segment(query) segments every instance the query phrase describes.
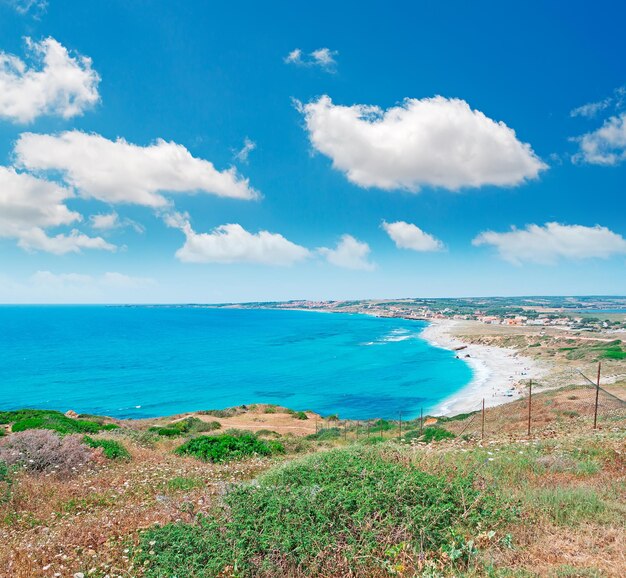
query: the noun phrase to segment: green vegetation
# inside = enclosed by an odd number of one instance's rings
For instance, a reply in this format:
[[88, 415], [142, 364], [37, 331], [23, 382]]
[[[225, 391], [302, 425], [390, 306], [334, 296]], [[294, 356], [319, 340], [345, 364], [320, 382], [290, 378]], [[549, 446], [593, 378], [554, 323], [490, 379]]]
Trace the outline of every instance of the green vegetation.
[[326, 441], [336, 439], [340, 437], [341, 433], [340, 429], [336, 427], [329, 428], [323, 428], [314, 434], [307, 435], [307, 439], [311, 440], [320, 441]]
[[228, 408], [226, 409], [215, 409], [198, 411], [197, 413], [201, 415], [208, 415], [219, 418], [227, 418], [232, 417], [237, 414], [236, 408]]
[[114, 424], [103, 424], [92, 421], [79, 419], [74, 419], [66, 416], [60, 412], [52, 410], [38, 410], [24, 409], [14, 411], [0, 412], [0, 423], [6, 424], [12, 423], [12, 432], [18, 432], [36, 429], [45, 429], [54, 431], [62, 435], [77, 433], [95, 433], [105, 430], [116, 429], [119, 427]]
[[0, 504], [7, 502], [11, 497], [13, 482], [13, 478], [11, 470], [7, 464], [4, 461], [0, 460]]
[[559, 525], [571, 526], [588, 521], [598, 522], [607, 516], [614, 515], [618, 520], [623, 514], [616, 508], [612, 508], [606, 501], [602, 499], [598, 492], [592, 488], [581, 487], [577, 488], [557, 487], [553, 488], [541, 488], [528, 493], [527, 498], [528, 504], [539, 515], [547, 516], [550, 520]]
[[95, 439], [89, 436], [83, 436], [83, 443], [93, 448], [102, 448], [104, 456], [108, 459], [130, 459], [130, 454], [126, 448], [120, 443], [114, 440], [102, 439]]
[[192, 435], [198, 433], [212, 431], [219, 429], [223, 426], [217, 421], [207, 422], [195, 417], [189, 417], [184, 419], [176, 421], [162, 427], [157, 426], [149, 428], [149, 431], [156, 433], [158, 435], [166, 437], [173, 437], [185, 435]]
[[238, 576], [285, 575], [295, 568], [304, 569], [307, 575], [368, 575], [377, 569], [398, 570], [409, 560], [422, 558], [434, 567], [443, 560], [461, 569], [466, 565], [475, 549], [469, 537], [480, 529], [494, 529], [509, 516], [493, 493], [479, 493], [471, 475], [448, 477], [430, 474], [388, 459], [376, 448], [354, 446], [306, 457], [270, 471], [253, 484], [238, 486], [225, 497], [225, 508], [193, 524], [178, 523], [154, 528], [144, 533], [136, 557], [139, 564], [146, 564], [146, 577], [178, 576], [213, 577], [235, 567]]
[[252, 455], [267, 456], [284, 452], [284, 446], [275, 440], [261, 440], [251, 433], [243, 433], [239, 435], [224, 434], [212, 436], [202, 436], [191, 439], [176, 449], [176, 454], [193, 456], [204, 461], [215, 462], [224, 462], [241, 459]]
[[433, 426], [424, 428], [422, 437], [422, 441], [429, 443], [453, 438], [456, 436], [449, 431], [440, 427]]

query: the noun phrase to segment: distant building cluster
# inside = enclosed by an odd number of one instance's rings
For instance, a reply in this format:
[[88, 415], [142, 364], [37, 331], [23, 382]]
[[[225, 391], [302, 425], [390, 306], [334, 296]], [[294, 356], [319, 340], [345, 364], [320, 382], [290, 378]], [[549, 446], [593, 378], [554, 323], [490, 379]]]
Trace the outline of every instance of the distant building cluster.
[[[544, 298], [537, 304], [533, 303], [529, 305], [530, 300], [522, 298], [477, 298], [475, 299], [411, 299], [389, 300], [337, 301], [319, 301], [299, 300], [280, 303], [266, 304], [272, 307], [283, 309], [323, 310], [350, 313], [364, 313], [380, 317], [386, 317], [422, 320], [444, 319], [471, 320], [490, 325], [554, 327], [580, 331], [626, 331], [626, 304], [621, 301], [607, 303], [589, 302], [582, 302], [579, 308], [575, 308], [577, 302], [569, 298]], [[611, 316], [611, 320], [595, 317], [593, 313], [602, 307], [621, 307], [624, 313]], [[591, 310], [590, 314], [585, 314], [585, 309]]]

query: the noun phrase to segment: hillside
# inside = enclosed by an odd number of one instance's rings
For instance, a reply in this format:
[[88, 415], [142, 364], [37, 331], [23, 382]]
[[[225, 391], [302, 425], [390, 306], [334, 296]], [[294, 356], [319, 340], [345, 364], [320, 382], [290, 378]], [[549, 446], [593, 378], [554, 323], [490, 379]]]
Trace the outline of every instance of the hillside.
[[[621, 576], [626, 565], [626, 413], [622, 404], [603, 393], [598, 430], [594, 430], [588, 409], [593, 389], [577, 387], [534, 395], [531, 437], [526, 436], [526, 400], [487, 410], [483, 429], [481, 412], [449, 420], [344, 422], [267, 405], [145, 421], [117, 421], [95, 416], [66, 417], [52, 412], [0, 413], [8, 433], [0, 439], [0, 458], [17, 466], [0, 466], [0, 562], [4, 577], [90, 576], [94, 577], [325, 576]], [[18, 447], [22, 460], [9, 450]], [[239, 430], [230, 429], [235, 419]]]

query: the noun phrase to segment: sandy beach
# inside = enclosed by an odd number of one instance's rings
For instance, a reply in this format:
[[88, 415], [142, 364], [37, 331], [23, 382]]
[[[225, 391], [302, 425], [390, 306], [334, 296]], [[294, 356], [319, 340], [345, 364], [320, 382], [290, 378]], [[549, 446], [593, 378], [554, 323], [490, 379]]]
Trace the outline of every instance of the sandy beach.
[[458, 356], [470, 365], [474, 373], [474, 379], [465, 387], [439, 404], [433, 413], [437, 415], [451, 415], [480, 409], [484, 397], [486, 407], [491, 407], [512, 401], [523, 395], [525, 386], [519, 381], [531, 379], [538, 379], [547, 373], [547, 369], [543, 367], [535, 360], [520, 355], [513, 349], [466, 343], [455, 336], [455, 330], [462, 322], [451, 320], [434, 320], [421, 334], [431, 345], [452, 350], [459, 347], [467, 346], [458, 352]]

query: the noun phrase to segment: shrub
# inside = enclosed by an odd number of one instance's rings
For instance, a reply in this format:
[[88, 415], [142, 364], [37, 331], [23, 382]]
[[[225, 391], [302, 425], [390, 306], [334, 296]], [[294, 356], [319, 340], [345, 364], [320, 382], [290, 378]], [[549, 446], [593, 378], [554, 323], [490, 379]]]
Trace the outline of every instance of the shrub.
[[11, 474], [10, 470], [8, 466], [5, 462], [0, 460], [0, 504], [9, 500], [11, 496], [12, 487], [13, 483], [13, 478]]
[[4, 461], [8, 466], [18, 466], [32, 472], [56, 472], [60, 474], [68, 474], [86, 465], [93, 458], [93, 453], [90, 448], [83, 444], [80, 437], [72, 435], [62, 437], [55, 433], [47, 430], [34, 430], [16, 433], [2, 441], [0, 448], [0, 461]]
[[174, 437], [182, 435], [182, 433], [179, 429], [167, 427], [150, 427], [149, 431], [161, 436], [168, 437]]
[[229, 408], [225, 409], [204, 410], [196, 412], [201, 415], [209, 415], [214, 417], [223, 418], [227, 418], [232, 417], [237, 414], [236, 408]]
[[439, 427], [431, 427], [433, 426], [424, 428], [422, 436], [422, 441], [429, 443], [435, 441], [441, 441], [447, 439], [451, 439], [455, 437], [453, 433], [443, 428]]
[[[495, 528], [504, 517], [492, 492], [481, 493], [475, 486], [472, 476], [465, 475], [452, 478], [425, 473], [413, 467], [385, 460], [375, 449], [355, 446], [349, 449], [334, 450], [307, 457], [270, 471], [253, 484], [236, 486], [225, 498], [225, 509], [216, 513], [216, 518], [201, 518], [198, 524], [174, 524], [153, 528], [143, 534], [136, 560], [140, 565], [149, 559], [145, 577], [179, 576], [216, 577], [235, 567], [239, 576], [267, 576], [290, 575], [289, 569], [305, 569], [307, 575], [381, 575], [380, 562], [387, 559], [391, 548], [406, 549], [406, 556], [400, 563], [421, 558], [421, 547], [432, 557], [476, 534], [478, 528]], [[457, 565], [468, 560], [470, 547], [457, 558]]]
[[217, 421], [207, 422], [195, 417], [190, 417], [173, 422], [163, 427], [155, 426], [148, 429], [162, 436], [171, 437], [188, 434], [192, 434], [209, 431], [213, 431], [222, 428], [221, 424]]
[[308, 435], [307, 439], [319, 441], [326, 441], [336, 439], [340, 437], [341, 433], [340, 429], [336, 427], [330, 428], [324, 428], [313, 434]]
[[308, 420], [308, 417], [305, 412], [301, 411], [298, 411], [293, 414], [296, 419], [301, 420]]
[[51, 410], [16, 410], [18, 411], [0, 412], [0, 423], [13, 423], [12, 428], [12, 432], [19, 432], [36, 429], [45, 429], [55, 431], [61, 434], [84, 433], [96, 433], [104, 429], [118, 428], [115, 424], [110, 424], [105, 426], [93, 421], [69, 418], [60, 412]]
[[387, 431], [393, 429], [394, 425], [387, 420], [381, 419], [377, 419], [374, 423], [370, 428], [370, 432], [376, 432]]
[[83, 442], [90, 447], [95, 448], [102, 448], [104, 456], [108, 459], [130, 459], [130, 454], [126, 448], [120, 443], [114, 440], [102, 439], [95, 439], [89, 436], [83, 436]]
[[262, 437], [279, 438], [282, 436], [277, 432], [273, 430], [263, 429], [256, 431], [257, 438], [258, 437]]
[[201, 436], [188, 441], [175, 450], [178, 455], [190, 455], [209, 462], [225, 462], [240, 459], [254, 455], [266, 456], [276, 453], [284, 453], [284, 448], [279, 442], [271, 440], [260, 440], [255, 435], [248, 433], [238, 435], [225, 434], [213, 436]]

